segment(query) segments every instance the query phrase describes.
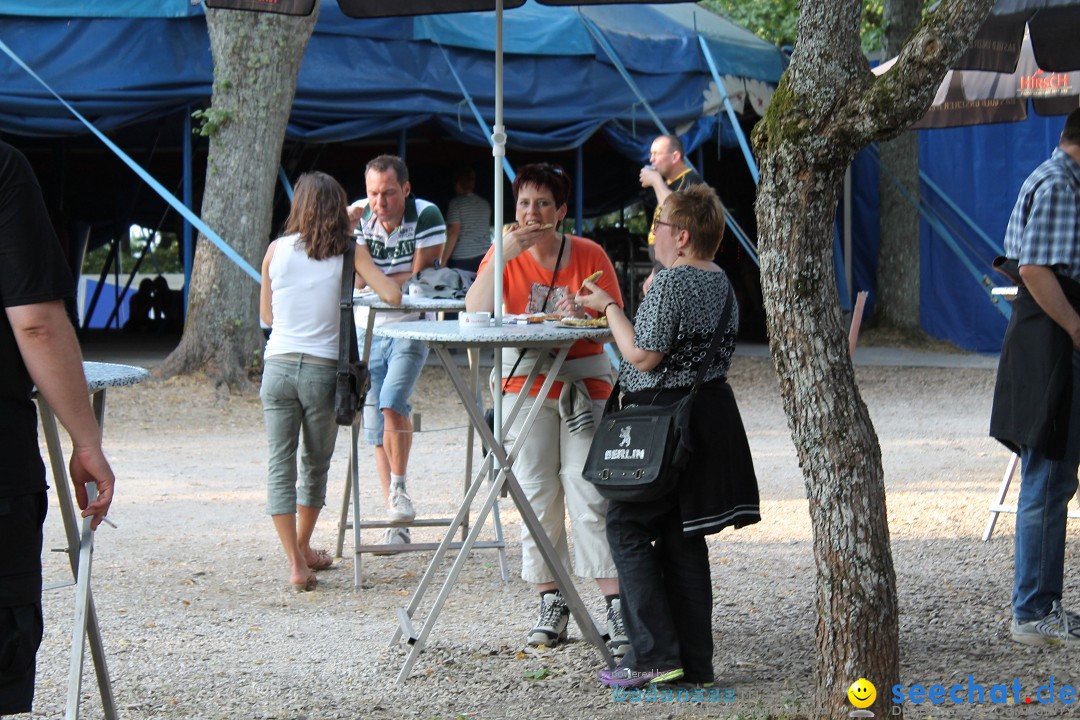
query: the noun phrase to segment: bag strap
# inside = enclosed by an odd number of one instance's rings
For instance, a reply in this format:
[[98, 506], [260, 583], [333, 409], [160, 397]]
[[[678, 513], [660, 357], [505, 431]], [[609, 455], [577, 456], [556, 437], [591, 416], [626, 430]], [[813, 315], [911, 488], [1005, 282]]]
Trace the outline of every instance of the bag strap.
[[[720, 341], [723, 336], [723, 330], [730, 320], [734, 305], [734, 291], [729, 281], [728, 291], [724, 307], [714, 332], [710, 345], [696, 374], [694, 383], [687, 397], [686, 402], [691, 403], [699, 388], [702, 383], [713, 358], [719, 347]], [[617, 399], [620, 393], [620, 386], [617, 379], [603, 411], [605, 416], [618, 409], [622, 405]]]
[[[566, 236], [564, 232], [561, 241], [555, 267], [552, 274], [544, 300], [541, 307], [541, 312], [547, 312], [547, 304], [551, 296], [565, 247], [566, 241]], [[503, 380], [502, 394], [505, 394], [510, 378], [513, 377], [525, 354], [525, 348], [521, 348], [508, 377]]]
[[340, 303], [339, 347], [338, 366], [338, 373], [347, 373], [350, 360], [358, 357], [354, 319], [352, 311], [352, 295], [355, 271], [354, 263], [355, 253], [355, 242], [348, 240], [348, 246], [343, 257]]
[[730, 320], [735, 302], [733, 287], [729, 281], [727, 294], [724, 307], [714, 332], [711, 343], [696, 374], [695, 380], [690, 392], [691, 396], [696, 395], [704, 379], [710, 365], [718, 349], [726, 327]]

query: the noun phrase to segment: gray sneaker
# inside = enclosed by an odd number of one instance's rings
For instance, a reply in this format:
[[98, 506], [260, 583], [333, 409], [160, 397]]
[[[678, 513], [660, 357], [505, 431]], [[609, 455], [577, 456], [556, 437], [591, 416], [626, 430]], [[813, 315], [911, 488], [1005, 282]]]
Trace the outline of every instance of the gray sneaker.
[[542, 645], [546, 647], [554, 647], [567, 639], [567, 629], [569, 617], [569, 609], [561, 593], [554, 591], [545, 593], [542, 597], [540, 613], [536, 625], [528, 634], [527, 641], [530, 646], [537, 647]]
[[621, 599], [615, 598], [607, 609], [607, 619], [608, 645], [612, 656], [617, 659], [622, 657], [628, 652], [630, 645], [625, 629], [621, 612]]
[[405, 490], [403, 486], [396, 486], [391, 489], [387, 514], [389, 520], [393, 522], [410, 522], [414, 520], [416, 515], [411, 499]]
[[[411, 544], [411, 535], [408, 528], [387, 528], [381, 540], [377, 544], [381, 545], [392, 546]], [[389, 550], [387, 551], [373, 551], [373, 555], [392, 555], [395, 551]]]
[[1060, 601], [1054, 601], [1050, 613], [1041, 619], [1020, 623], [1013, 619], [1011, 629], [1012, 640], [1025, 644], [1038, 646], [1045, 645], [1055, 646], [1065, 644], [1080, 643], [1080, 615], [1066, 610], [1061, 606]]

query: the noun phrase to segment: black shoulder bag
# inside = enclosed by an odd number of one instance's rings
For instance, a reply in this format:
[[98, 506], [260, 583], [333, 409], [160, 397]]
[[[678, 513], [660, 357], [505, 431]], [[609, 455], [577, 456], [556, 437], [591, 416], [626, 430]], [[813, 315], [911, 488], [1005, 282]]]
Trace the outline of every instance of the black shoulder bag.
[[669, 405], [638, 405], [611, 412], [618, 402], [619, 386], [614, 387], [602, 420], [595, 432], [583, 470], [583, 477], [595, 485], [604, 498], [626, 502], [647, 502], [662, 496], [675, 487], [692, 451], [690, 425], [693, 402], [722, 339], [724, 329], [729, 322], [734, 303], [733, 293], [729, 287], [728, 297], [710, 345], [697, 372], [692, 388], [685, 397]]
[[355, 271], [354, 266], [355, 244], [351, 239], [343, 258], [340, 303], [339, 352], [335, 391], [335, 418], [338, 425], [351, 426], [357, 422], [367, 392], [370, 386], [370, 378], [367, 366], [359, 358], [352, 303], [352, 299]]

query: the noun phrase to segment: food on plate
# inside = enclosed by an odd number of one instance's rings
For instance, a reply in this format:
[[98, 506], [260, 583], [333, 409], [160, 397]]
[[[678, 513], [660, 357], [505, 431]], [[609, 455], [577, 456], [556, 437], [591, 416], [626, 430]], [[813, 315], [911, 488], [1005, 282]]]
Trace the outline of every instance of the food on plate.
[[560, 320], [559, 325], [567, 327], [594, 328], [608, 328], [608, 322], [606, 316], [595, 318], [564, 318]]
[[526, 317], [527, 323], [534, 324], [549, 321], [555, 321], [562, 320], [563, 316], [556, 314], [548, 314], [544, 315], [531, 315]]

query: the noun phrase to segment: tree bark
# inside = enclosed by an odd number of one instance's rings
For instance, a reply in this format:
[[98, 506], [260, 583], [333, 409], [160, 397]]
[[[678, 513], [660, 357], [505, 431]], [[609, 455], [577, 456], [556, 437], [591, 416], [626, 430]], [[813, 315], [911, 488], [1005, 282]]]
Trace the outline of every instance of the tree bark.
[[868, 678], [879, 690], [872, 709], [878, 717], [890, 717], [889, 688], [899, 682], [899, 642], [897, 597], [887, 521], [883, 470], [878, 439], [856, 383], [846, 344], [832, 263], [832, 225], [844, 171], [857, 151], [873, 140], [891, 138], [924, 113], [947, 67], [971, 40], [993, 0], [947, 0], [918, 28], [891, 71], [875, 80], [859, 48], [860, 0], [800, 0], [799, 45], [764, 118], [753, 134], [762, 174], [756, 207], [763, 288], [772, 358], [779, 377], [784, 406], [804, 476], [812, 525], [816, 573], [815, 609], [817, 613], [814, 717], [847, 717], [847, 689], [857, 678]]
[[[286, 125], [292, 105], [301, 61], [319, 10], [306, 17], [207, 8], [206, 15], [215, 70], [211, 106], [203, 115], [203, 132], [210, 135], [208, 162], [201, 217], [258, 272], [271, 231], [272, 201]], [[186, 321], [181, 343], [162, 365], [162, 376], [202, 371], [232, 389], [249, 386], [251, 374], [261, 366], [264, 337], [258, 321], [258, 284], [200, 234], [195, 254]]]
[[[875, 312], [876, 321], [880, 326], [922, 335], [920, 308], [920, 216], [918, 210], [920, 190], [918, 155], [918, 136], [916, 132], [906, 132], [895, 139], [879, 144], [880, 231]], [[923, 6], [923, 0], [885, 0], [883, 17], [883, 51], [885, 59], [897, 55], [919, 22]], [[907, 190], [907, 196], [895, 185], [899, 183]]]

